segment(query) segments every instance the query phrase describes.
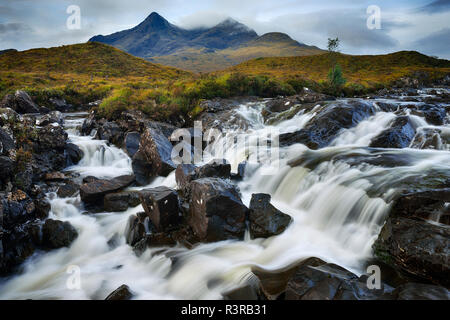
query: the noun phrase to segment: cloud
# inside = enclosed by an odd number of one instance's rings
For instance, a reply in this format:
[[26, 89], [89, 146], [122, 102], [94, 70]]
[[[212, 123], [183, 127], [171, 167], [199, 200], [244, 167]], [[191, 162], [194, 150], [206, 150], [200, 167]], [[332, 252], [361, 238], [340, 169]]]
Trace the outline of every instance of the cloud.
[[26, 32], [31, 31], [31, 28], [27, 25], [23, 23], [2, 23], [4, 24], [0, 24], [0, 33], [17, 32]]
[[417, 11], [431, 13], [441, 13], [450, 10], [450, 1], [448, 0], [436, 0], [418, 9], [417, 10]]
[[450, 58], [450, 28], [445, 28], [428, 36], [420, 39], [414, 42], [414, 45], [421, 48], [424, 53], [437, 56], [448, 59]]

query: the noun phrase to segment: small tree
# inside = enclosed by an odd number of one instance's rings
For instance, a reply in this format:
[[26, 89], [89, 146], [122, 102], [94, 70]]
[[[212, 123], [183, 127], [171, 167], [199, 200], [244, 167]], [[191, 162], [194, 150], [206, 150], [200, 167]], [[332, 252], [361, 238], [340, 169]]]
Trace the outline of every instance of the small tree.
[[328, 81], [331, 88], [334, 94], [337, 94], [341, 90], [343, 85], [346, 83], [346, 79], [343, 77], [343, 73], [341, 68], [337, 61], [337, 53], [339, 48], [340, 42], [339, 38], [337, 37], [334, 39], [328, 38], [328, 46], [327, 46], [330, 58], [331, 67], [328, 73]]

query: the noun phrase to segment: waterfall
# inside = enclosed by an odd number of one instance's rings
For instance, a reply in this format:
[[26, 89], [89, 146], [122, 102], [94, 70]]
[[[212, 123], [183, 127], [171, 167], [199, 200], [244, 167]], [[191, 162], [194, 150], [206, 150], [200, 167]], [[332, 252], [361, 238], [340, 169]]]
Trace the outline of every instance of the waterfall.
[[[79, 236], [70, 247], [44, 253], [38, 253], [25, 262], [23, 273], [0, 282], [0, 299], [103, 299], [112, 291], [124, 283], [130, 286], [138, 299], [221, 299], [221, 293], [242, 283], [252, 280], [251, 268], [255, 266], [275, 270], [312, 256], [340, 265], [358, 274], [364, 273], [363, 265], [373, 255], [371, 247], [389, 210], [392, 197], [407, 179], [418, 179], [434, 172], [450, 172], [450, 153], [448, 147], [441, 150], [395, 149], [371, 150], [367, 148], [372, 138], [389, 126], [397, 113], [379, 111], [350, 129], [342, 129], [328, 147], [313, 152], [301, 144], [279, 148], [280, 160], [276, 174], [263, 174], [261, 166], [254, 165], [238, 185], [244, 204], [249, 205], [252, 193], [264, 192], [272, 195], [272, 204], [280, 210], [292, 216], [294, 222], [281, 234], [271, 238], [201, 244], [189, 250], [179, 246], [162, 251], [158, 248], [148, 249], [139, 258], [125, 242], [124, 231], [129, 216], [144, 210], [141, 205], [118, 213], [83, 214], [80, 197], [61, 199], [50, 193], [51, 209], [50, 217], [70, 222], [79, 232]], [[317, 113], [317, 107], [271, 125], [266, 125], [261, 112], [264, 103], [243, 105], [235, 111], [250, 124], [246, 129], [232, 128], [234, 133], [216, 141], [211, 149], [222, 152], [235, 171], [239, 163], [254, 158], [257, 148], [256, 139], [250, 139], [246, 150], [229, 150], [237, 135], [250, 133], [253, 138], [262, 137], [275, 129], [280, 133], [292, 132], [301, 129]], [[84, 176], [111, 177], [131, 173], [131, 161], [125, 152], [102, 141], [80, 136], [75, 129], [78, 119], [66, 121], [70, 140], [82, 149], [84, 156], [78, 165], [68, 168]], [[402, 159], [400, 166], [379, 166], [366, 163], [353, 164], [350, 160], [365, 157]], [[81, 272], [81, 289], [67, 289], [69, 266], [77, 266]], [[167, 177], [155, 179], [149, 187], [164, 185], [175, 188], [174, 172]], [[431, 127], [421, 116], [410, 115], [418, 131]], [[442, 137], [450, 131], [449, 125], [439, 127]], [[176, 266], [172, 268], [172, 257], [177, 257]], [[339, 155], [341, 160], [334, 160]]]

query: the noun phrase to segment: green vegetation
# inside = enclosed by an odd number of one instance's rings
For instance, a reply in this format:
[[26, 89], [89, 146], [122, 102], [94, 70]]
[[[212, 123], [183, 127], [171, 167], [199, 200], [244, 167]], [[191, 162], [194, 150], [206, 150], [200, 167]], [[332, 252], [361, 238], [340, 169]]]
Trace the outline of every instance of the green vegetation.
[[339, 38], [332, 39], [328, 38], [328, 54], [330, 58], [331, 67], [328, 73], [328, 83], [330, 90], [334, 95], [338, 95], [342, 92], [342, 88], [346, 82], [346, 80], [343, 76], [342, 70], [340, 66], [336, 61], [337, 57], [336, 56], [340, 43]]
[[[330, 75], [330, 59], [328, 54], [309, 56], [266, 58], [258, 58], [219, 72], [199, 75], [151, 63], [98, 42], [47, 49], [38, 49], [21, 52], [9, 52], [0, 56], [0, 98], [18, 89], [25, 89], [39, 105], [50, 107], [49, 98], [63, 98], [72, 105], [85, 107], [87, 103], [100, 99], [104, 100], [98, 108], [99, 115], [111, 118], [119, 116], [121, 111], [128, 109], [136, 109], [141, 110], [155, 120], [167, 120], [180, 115], [193, 117], [201, 111], [199, 104], [201, 99], [224, 98], [235, 96], [247, 96], [274, 97], [280, 95], [292, 95], [300, 92], [305, 86], [320, 92], [335, 94], [338, 86], [340, 93], [348, 96], [362, 94], [394, 84], [403, 77], [414, 76], [419, 73], [430, 81], [450, 73], [450, 61], [432, 58], [416, 52], [399, 52], [387, 55], [369, 56], [353, 56], [334, 53], [336, 66]], [[343, 72], [347, 81], [344, 86]]]

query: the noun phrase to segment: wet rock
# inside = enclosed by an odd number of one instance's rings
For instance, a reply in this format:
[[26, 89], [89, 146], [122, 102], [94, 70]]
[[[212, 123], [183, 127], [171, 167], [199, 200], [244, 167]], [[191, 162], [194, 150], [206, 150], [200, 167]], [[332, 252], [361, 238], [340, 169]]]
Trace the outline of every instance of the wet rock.
[[105, 300], [110, 300], [114, 301], [121, 300], [131, 300], [133, 296], [133, 295], [130, 289], [127, 285], [121, 285], [121, 286], [108, 295]]
[[145, 237], [146, 233], [145, 220], [135, 215], [131, 215], [128, 220], [125, 230], [125, 235], [126, 243], [130, 245], [130, 246], [134, 246], [134, 245]]
[[[419, 149], [423, 149], [442, 150], [443, 144], [441, 134], [441, 130], [433, 128], [422, 128], [417, 133], [411, 143], [411, 148]], [[450, 144], [450, 139], [446, 139], [443, 143]]]
[[375, 110], [374, 106], [363, 101], [350, 101], [348, 102], [337, 102], [326, 105], [319, 110], [317, 115], [308, 122], [302, 130], [290, 133], [281, 134], [279, 138], [280, 146], [288, 146], [297, 143], [303, 143], [311, 149], [318, 149], [327, 146], [337, 135], [340, 130], [354, 127], [363, 120], [374, 114]]
[[84, 152], [76, 145], [72, 143], [67, 143], [66, 146], [66, 150], [68, 159], [70, 164], [75, 165], [79, 163], [80, 161], [84, 156]]
[[450, 300], [450, 292], [446, 288], [438, 286], [426, 284], [416, 283], [407, 283], [400, 286], [394, 290], [393, 295], [398, 300]]
[[69, 182], [63, 185], [58, 188], [57, 193], [58, 197], [62, 198], [73, 197], [77, 194], [81, 186], [73, 182], [69, 181]]
[[87, 176], [83, 178], [82, 181], [84, 183], [89, 183], [100, 180], [100, 179], [94, 176]]
[[249, 226], [250, 236], [253, 238], [266, 238], [280, 234], [286, 229], [291, 222], [291, 217], [283, 213], [270, 204], [271, 196], [267, 194], [253, 194], [251, 199], [248, 220], [249, 218]]
[[42, 114], [47, 114], [51, 112], [52, 111], [48, 108], [44, 106], [40, 106], [39, 109], [39, 113]]
[[145, 189], [139, 192], [140, 198], [145, 211], [158, 231], [166, 231], [174, 228], [181, 222], [182, 216], [181, 218], [178, 196], [177, 192], [167, 187], [162, 186], [150, 189]]
[[62, 126], [64, 123], [64, 118], [61, 112], [57, 111], [53, 111], [43, 116], [37, 121], [37, 125], [40, 126], [46, 126], [53, 123], [56, 123]]
[[97, 133], [95, 137], [96, 139], [105, 140], [119, 146], [121, 145], [124, 138], [124, 135], [122, 129], [114, 122], [107, 122], [98, 127]]
[[112, 193], [105, 195], [104, 200], [104, 210], [108, 212], [115, 212], [126, 211], [130, 207], [135, 207], [141, 203], [140, 201], [138, 192], [126, 191], [127, 192]]
[[35, 216], [40, 219], [44, 219], [47, 218], [51, 209], [51, 205], [48, 199], [43, 197], [43, 198], [36, 199], [34, 200], [35, 208]]
[[127, 153], [131, 158], [135, 155], [139, 148], [140, 140], [140, 133], [138, 132], [129, 132], [125, 137], [125, 148]]
[[4, 156], [0, 156], [0, 171], [1, 173], [0, 180], [5, 181], [8, 179], [13, 172], [14, 168], [14, 162], [8, 157]]
[[411, 142], [415, 135], [415, 130], [408, 116], [402, 116], [396, 118], [390, 127], [390, 128], [385, 130], [377, 136], [373, 138], [369, 146], [377, 148], [405, 148], [409, 146]]
[[42, 177], [44, 181], [64, 181], [68, 179], [64, 173], [60, 172], [51, 172], [43, 175], [43, 177]]
[[[391, 210], [390, 215], [392, 217], [396, 217], [417, 218], [426, 220], [440, 217], [444, 217], [449, 209], [447, 205], [450, 201], [450, 185], [449, 187], [430, 189], [422, 191], [405, 191], [396, 198]], [[446, 221], [438, 221], [444, 223]]]
[[26, 193], [21, 190], [17, 190], [6, 195], [0, 196], [0, 201], [2, 206], [3, 216], [3, 226], [7, 228], [12, 227], [18, 224], [31, 220], [35, 219], [35, 211], [36, 207], [33, 201]]
[[224, 300], [261, 300], [261, 298], [259, 294], [258, 289], [253, 286], [249, 284], [248, 284], [241, 287], [233, 289], [223, 293], [222, 295], [223, 295]]
[[242, 202], [238, 192], [234, 186], [225, 181], [218, 178], [203, 178], [191, 182], [190, 185], [191, 194], [188, 222], [195, 234], [201, 241], [212, 242], [230, 239], [242, 239], [245, 231], [245, 219], [248, 210]]
[[15, 143], [13, 139], [6, 131], [1, 128], [0, 129], [0, 155], [8, 155], [10, 151], [15, 149]]
[[6, 95], [0, 104], [1, 108], [10, 108], [20, 114], [39, 113], [39, 107], [34, 103], [29, 95], [25, 91], [19, 90], [13, 95]]
[[230, 178], [231, 170], [231, 165], [225, 161], [227, 160], [222, 159], [215, 159], [203, 166], [199, 167], [194, 170], [194, 172], [196, 179], [199, 178], [212, 177], [223, 178], [225, 179]]
[[325, 264], [326, 262], [318, 258], [311, 258], [294, 263], [283, 268], [278, 270], [266, 270], [259, 267], [252, 267], [252, 273], [256, 275], [259, 280], [260, 284], [260, 289], [263, 294], [267, 299], [272, 300], [278, 299], [285, 292], [287, 284], [294, 274], [299, 267], [303, 265], [314, 266]]
[[450, 268], [448, 259], [450, 244], [450, 231], [447, 226], [434, 224], [423, 221], [400, 217], [390, 217], [386, 222], [378, 238], [374, 244], [374, 250], [377, 257], [388, 264], [394, 266], [407, 274], [421, 278], [429, 282], [449, 286], [450, 272]]
[[364, 278], [360, 279], [354, 274], [343, 268], [334, 264], [327, 263], [321, 264], [316, 262], [312, 265], [306, 262], [299, 267], [287, 284], [285, 296], [286, 300], [371, 300], [384, 298], [384, 289], [369, 289]]
[[68, 247], [77, 237], [78, 233], [74, 227], [68, 222], [64, 222], [56, 220], [51, 219], [47, 219], [44, 224], [42, 228], [42, 232], [43, 246], [53, 249], [64, 247]]
[[73, 106], [65, 101], [65, 99], [59, 98], [50, 98], [49, 101], [52, 104], [53, 108], [60, 112], [68, 112], [73, 109]]
[[49, 125], [39, 129], [37, 135], [37, 144], [35, 147], [35, 149], [41, 152], [51, 150], [58, 150], [63, 151], [65, 147], [68, 136], [67, 134], [61, 126], [53, 124]]
[[177, 184], [179, 188], [184, 188], [188, 186], [191, 181], [195, 179], [195, 173], [194, 173], [196, 166], [191, 164], [179, 164], [175, 172], [175, 176]]
[[429, 124], [436, 125], [443, 125], [446, 117], [446, 113], [445, 109], [437, 106], [431, 105], [423, 105], [418, 108], [422, 111], [426, 120]]
[[176, 167], [171, 158], [172, 146], [167, 138], [162, 133], [150, 128], [145, 131], [141, 138], [139, 149], [134, 156], [132, 162], [133, 172], [135, 173], [137, 182], [142, 185], [148, 184], [151, 178], [157, 176], [167, 176], [172, 171], [176, 169]]
[[96, 180], [91, 182], [82, 184], [80, 188], [80, 196], [82, 201], [89, 204], [103, 204], [103, 199], [106, 194], [116, 192], [129, 186], [135, 181], [135, 175], [124, 175], [109, 180], [103, 179]]
[[93, 130], [98, 126], [97, 122], [95, 118], [95, 113], [93, 112], [91, 112], [89, 116], [85, 119], [82, 125], [80, 130], [81, 134], [86, 136], [91, 135], [92, 131]]

